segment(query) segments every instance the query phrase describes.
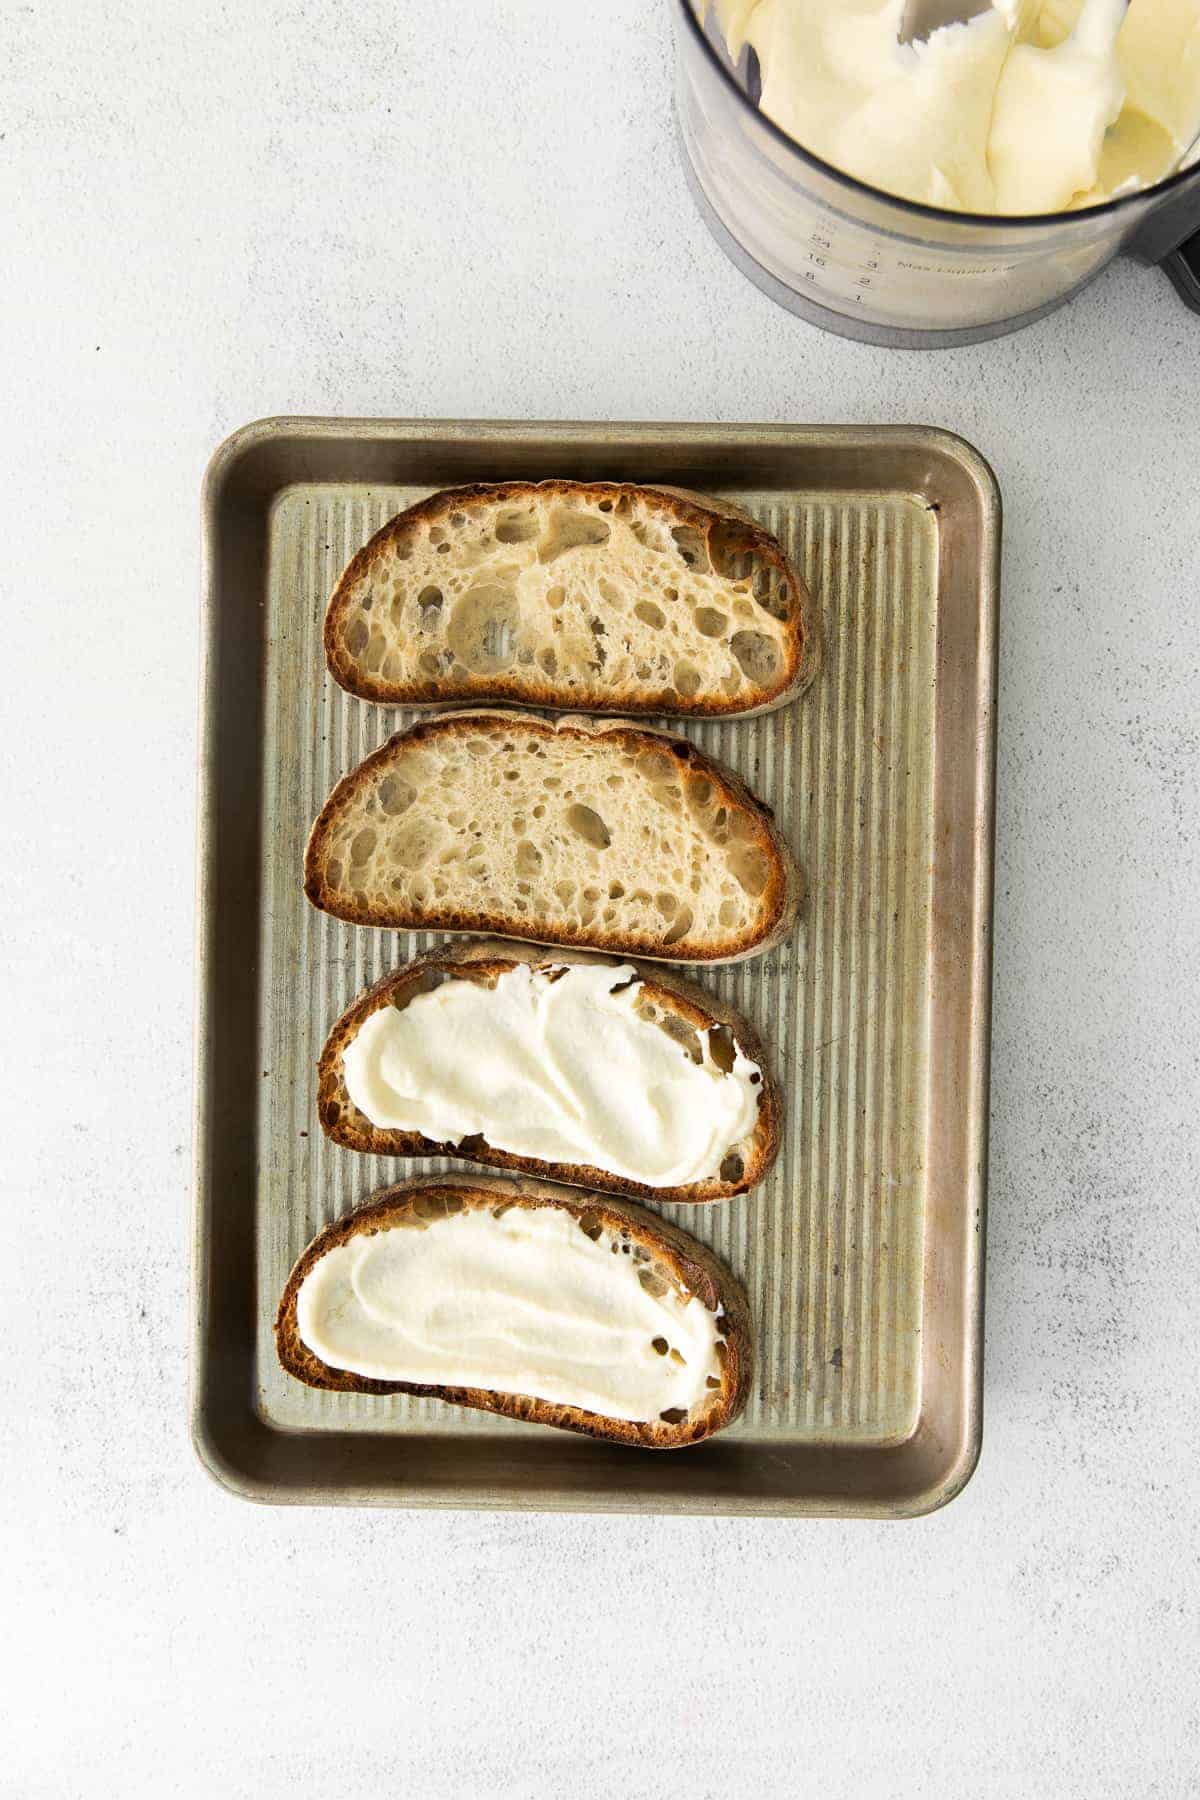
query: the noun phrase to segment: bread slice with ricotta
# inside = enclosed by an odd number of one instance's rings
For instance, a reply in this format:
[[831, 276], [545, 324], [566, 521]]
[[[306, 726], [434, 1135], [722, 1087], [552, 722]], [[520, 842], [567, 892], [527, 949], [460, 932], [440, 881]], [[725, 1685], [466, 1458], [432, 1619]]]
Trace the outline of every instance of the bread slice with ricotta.
[[812, 677], [819, 656], [816, 620], [809, 590], [772, 535], [739, 508], [682, 490], [620, 483], [550, 480], [464, 487], [435, 494], [389, 521], [354, 558], [331, 595], [324, 631], [327, 666], [344, 689], [367, 700], [410, 706], [489, 701], [610, 713], [713, 717], [760, 713], [793, 699]]
[[318, 1115], [326, 1135], [347, 1148], [374, 1155], [454, 1157], [597, 1190], [671, 1203], [711, 1202], [744, 1193], [762, 1181], [779, 1150], [781, 1107], [759, 1038], [740, 1014], [672, 972], [574, 951], [549, 952], [499, 941], [474, 941], [431, 951], [383, 977], [348, 1006], [331, 1031], [318, 1065]]
[[744, 1291], [728, 1267], [687, 1233], [635, 1204], [538, 1183], [474, 1176], [417, 1180], [387, 1189], [319, 1233], [297, 1261], [283, 1292], [274, 1325], [278, 1357], [285, 1371], [312, 1388], [368, 1395], [417, 1395], [635, 1446], [669, 1450], [699, 1443], [730, 1424], [745, 1406], [752, 1370], [751, 1326]]
[[736, 776], [682, 738], [646, 726], [568, 716], [554, 721], [502, 709], [472, 709], [433, 716], [394, 736], [339, 782], [313, 825], [305, 856], [304, 889], [312, 904], [351, 923], [405, 929], [482, 933], [672, 961], [719, 963], [756, 955], [781, 941], [792, 929], [803, 889], [800, 869], [772, 817]]

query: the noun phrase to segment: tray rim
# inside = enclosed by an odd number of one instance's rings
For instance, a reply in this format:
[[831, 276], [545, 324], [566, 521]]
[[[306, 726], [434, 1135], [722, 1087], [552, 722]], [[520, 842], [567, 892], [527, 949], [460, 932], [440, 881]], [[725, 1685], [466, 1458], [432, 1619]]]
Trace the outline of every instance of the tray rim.
[[[982, 1446], [982, 1399], [994, 862], [997, 639], [1002, 513], [1000, 485], [988, 460], [968, 440], [943, 427], [916, 424], [852, 425], [604, 421], [468, 420], [275, 414], [242, 425], [217, 445], [206, 467], [201, 488], [201, 636], [198, 749], [191, 1323], [189, 1351], [190, 1438], [202, 1467], [219, 1485], [241, 1498], [263, 1504], [358, 1505], [478, 1510], [681, 1514], [690, 1516], [907, 1518], [928, 1515], [958, 1496], [976, 1470]], [[208, 1132], [208, 1042], [212, 1027], [216, 962], [212, 938], [216, 893], [218, 634], [221, 621], [220, 549], [223, 505], [238, 478], [265, 447], [310, 439], [374, 443], [559, 441], [565, 446], [598, 433], [644, 445], [706, 444], [714, 448], [765, 445], [837, 452], [922, 450], [934, 461], [953, 464], [966, 479], [978, 510], [979, 549], [975, 685], [980, 707], [973, 770], [971, 965], [965, 1010], [970, 1018], [965, 1103], [965, 1212], [975, 1218], [963, 1266], [962, 1430], [940, 1479], [930, 1488], [879, 1496], [838, 1491], [838, 1483], [806, 1496], [676, 1494], [668, 1505], [632, 1490], [566, 1493], [514, 1488], [465, 1489], [453, 1480], [384, 1489], [354, 1479], [288, 1485], [246, 1469], [221, 1445], [208, 1414], [205, 1394], [212, 1367], [209, 1232], [212, 1186]], [[256, 483], [255, 499], [266, 519], [280, 495], [306, 478]], [[905, 1453], [921, 1430], [911, 1439], [858, 1452], [873, 1463]], [[252, 1436], [297, 1439], [268, 1425], [249, 1403]], [[919, 497], [918, 491], [899, 484], [890, 492]], [[355, 1435], [349, 1443], [369, 1445], [371, 1438]], [[813, 1458], [820, 1461], [823, 1445], [814, 1440]]]

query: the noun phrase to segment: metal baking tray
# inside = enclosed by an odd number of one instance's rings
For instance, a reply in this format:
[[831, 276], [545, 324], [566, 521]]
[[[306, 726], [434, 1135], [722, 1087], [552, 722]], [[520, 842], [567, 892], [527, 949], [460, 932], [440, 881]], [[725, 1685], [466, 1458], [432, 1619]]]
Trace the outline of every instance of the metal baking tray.
[[[940, 1506], [970, 1478], [979, 1449], [991, 916], [995, 649], [1001, 501], [988, 464], [960, 438], [928, 428], [465, 423], [282, 419], [247, 426], [216, 451], [204, 485], [205, 636], [201, 789], [193, 1403], [194, 1441], [207, 1468], [233, 1491], [261, 1501], [767, 1514], [912, 1515]], [[677, 727], [735, 768], [774, 810], [808, 870], [809, 896], [795, 937], [769, 955], [699, 977], [756, 1022], [786, 1094], [785, 1147], [766, 1185], [731, 1203], [668, 1212], [719, 1251], [747, 1282], [757, 1334], [757, 1384], [742, 1420], [710, 1444], [674, 1454], [634, 1451], [413, 1398], [310, 1392], [275, 1363], [270, 1323], [293, 1258], [322, 1225], [401, 1173], [452, 1166], [365, 1158], [327, 1143], [315, 1119], [315, 1061], [331, 1020], [368, 981], [437, 938], [357, 929], [312, 911], [301, 893], [301, 853], [310, 822], [335, 781], [406, 719], [343, 694], [323, 670], [321, 627], [326, 598], [345, 561], [392, 512], [449, 483], [554, 475], [675, 483], [735, 499], [776, 532], [807, 574], [823, 614], [825, 666], [807, 697], [766, 717]]]

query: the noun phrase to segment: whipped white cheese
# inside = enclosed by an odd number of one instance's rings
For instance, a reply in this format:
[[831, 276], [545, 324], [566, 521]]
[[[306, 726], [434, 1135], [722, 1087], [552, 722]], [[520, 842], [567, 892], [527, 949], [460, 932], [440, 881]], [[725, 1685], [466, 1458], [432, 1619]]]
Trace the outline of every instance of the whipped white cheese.
[[591, 1166], [656, 1188], [683, 1185], [716, 1175], [727, 1152], [754, 1130], [762, 1071], [737, 1048], [728, 1073], [713, 1060], [708, 1031], [698, 1034], [705, 1060], [696, 1064], [681, 1044], [635, 1010], [642, 986], [629, 965], [568, 965], [536, 970], [519, 963], [489, 988], [468, 979], [451, 980], [398, 1009], [387, 1005], [368, 1017], [343, 1053], [343, 1075], [351, 1100], [376, 1127], [415, 1130], [431, 1140], [454, 1143], [478, 1133], [494, 1148], [548, 1162]]
[[683, 1297], [672, 1287], [658, 1297], [640, 1279], [647, 1266], [605, 1232], [593, 1241], [573, 1215], [561, 1209], [512, 1207], [497, 1218], [491, 1210], [466, 1211], [418, 1228], [392, 1228], [353, 1238], [320, 1257], [299, 1288], [296, 1318], [301, 1339], [325, 1364], [370, 1378], [443, 1386], [464, 1386], [572, 1405], [612, 1418], [643, 1422], [673, 1408], [689, 1409], [712, 1392], [707, 1383], [720, 1380], [720, 1318], [695, 1295]]
[[995, 0], [968, 22], [944, 26], [916, 45], [897, 42], [906, 0], [714, 0], [733, 57], [749, 42], [758, 53], [762, 74], [761, 109], [798, 142], [838, 167], [882, 189], [939, 207], [1011, 215], [1079, 208], [1155, 183], [1185, 157], [1200, 135], [1200, 0], [1095, 0]]

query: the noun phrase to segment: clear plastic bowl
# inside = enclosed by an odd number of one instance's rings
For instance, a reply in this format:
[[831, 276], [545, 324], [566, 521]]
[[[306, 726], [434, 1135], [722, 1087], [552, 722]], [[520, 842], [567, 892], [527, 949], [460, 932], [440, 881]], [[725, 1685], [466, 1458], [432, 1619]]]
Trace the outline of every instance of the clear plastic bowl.
[[677, 114], [685, 169], [703, 215], [723, 248], [753, 281], [789, 309], [834, 332], [876, 343], [920, 348], [968, 343], [1010, 332], [1060, 306], [1121, 252], [1164, 265], [1187, 302], [1200, 312], [1200, 166], [1185, 168], [1147, 190], [1082, 211], [1014, 218], [945, 211], [888, 195], [832, 167], [800, 146], [757, 109], [747, 89], [747, 58], [732, 64], [719, 26], [702, 0], [673, 0], [676, 47]]

